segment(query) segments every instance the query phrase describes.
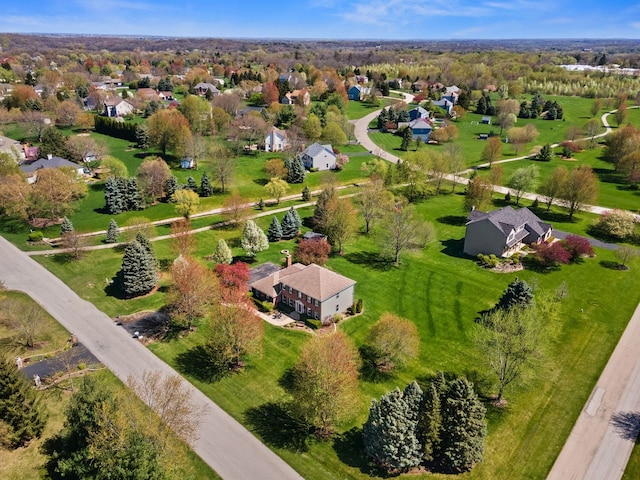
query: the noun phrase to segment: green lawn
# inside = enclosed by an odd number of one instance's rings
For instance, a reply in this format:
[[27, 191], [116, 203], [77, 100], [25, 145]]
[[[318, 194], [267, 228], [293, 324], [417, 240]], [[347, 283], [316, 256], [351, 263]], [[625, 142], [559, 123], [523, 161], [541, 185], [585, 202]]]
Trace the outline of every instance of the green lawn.
[[[382, 102], [381, 106], [373, 106], [367, 103], [353, 100], [349, 101], [347, 107], [347, 117], [351, 120], [357, 119], [361, 118], [374, 111], [387, 106], [395, 102], [396, 100], [385, 98], [381, 100]], [[402, 100], [399, 97], [398, 100]]]
[[[464, 233], [461, 195], [444, 195], [428, 199], [417, 205], [418, 211], [437, 226], [438, 239], [419, 254], [406, 255], [400, 268], [386, 268], [377, 261], [377, 247], [371, 238], [361, 236], [347, 245], [345, 255], [332, 258], [328, 266], [358, 281], [355, 295], [364, 299], [365, 313], [340, 325], [359, 345], [365, 340], [369, 328], [384, 311], [392, 311], [413, 320], [419, 328], [422, 342], [420, 359], [395, 376], [379, 382], [361, 380], [361, 408], [359, 416], [340, 430], [346, 433], [333, 442], [305, 441], [282, 429], [282, 418], [273, 404], [288, 399], [279, 382], [294, 360], [308, 334], [267, 326], [263, 357], [251, 359], [244, 372], [211, 384], [199, 379], [189, 355], [206, 337], [206, 325], [186, 339], [153, 344], [151, 348], [157, 355], [183, 371], [196, 385], [233, 416], [251, 429], [307, 479], [374, 477], [358, 447], [358, 430], [365, 420], [370, 400], [397, 386], [402, 386], [414, 379], [424, 379], [442, 369], [472, 377], [483, 397], [495, 393], [482, 360], [469, 339], [477, 312], [493, 305], [514, 274], [498, 274], [484, 270], [460, 254]], [[568, 283], [569, 295], [563, 305], [561, 336], [551, 348], [551, 356], [532, 376], [506, 393], [510, 404], [503, 412], [489, 408], [489, 431], [485, 461], [464, 477], [478, 479], [511, 478], [543, 479], [550, 468], [640, 297], [640, 276], [632, 274], [640, 265], [636, 260], [630, 273], [604, 268], [600, 263], [614, 260], [611, 252], [598, 250], [598, 257], [548, 273], [520, 272], [516, 275], [544, 289], [555, 289], [563, 280]], [[54, 257], [38, 259], [83, 296], [111, 315], [124, 314], [144, 308], [159, 308], [163, 303], [164, 289], [150, 297], [124, 301], [105, 296], [104, 277], [113, 275], [119, 267], [122, 252], [99, 251], [78, 262], [60, 264]], [[237, 230], [209, 231], [198, 236], [198, 256], [212, 253], [218, 238], [227, 238], [237, 249]], [[280, 242], [258, 256], [258, 262], [280, 260], [282, 248], [293, 249], [293, 242]], [[161, 259], [172, 259], [165, 241], [154, 244]], [[589, 220], [580, 218], [570, 225], [581, 231]], [[622, 288], [630, 294], [624, 296], [614, 295]], [[264, 229], [268, 223], [268, 217], [259, 222]]]

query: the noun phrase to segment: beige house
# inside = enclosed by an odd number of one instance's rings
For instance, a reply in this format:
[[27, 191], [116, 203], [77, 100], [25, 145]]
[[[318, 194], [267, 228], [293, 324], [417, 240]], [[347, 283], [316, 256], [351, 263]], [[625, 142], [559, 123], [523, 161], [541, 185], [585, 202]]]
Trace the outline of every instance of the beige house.
[[310, 318], [326, 321], [337, 313], [344, 313], [353, 305], [355, 281], [318, 265], [312, 264], [306, 266], [300, 263], [296, 263], [253, 282], [249, 285], [255, 299], [272, 302], [275, 304], [282, 303], [295, 309], [297, 313], [306, 315]]
[[119, 97], [114, 97], [109, 99], [104, 102], [104, 115], [108, 117], [122, 117], [130, 114], [134, 112], [135, 108], [132, 104], [125, 100]]

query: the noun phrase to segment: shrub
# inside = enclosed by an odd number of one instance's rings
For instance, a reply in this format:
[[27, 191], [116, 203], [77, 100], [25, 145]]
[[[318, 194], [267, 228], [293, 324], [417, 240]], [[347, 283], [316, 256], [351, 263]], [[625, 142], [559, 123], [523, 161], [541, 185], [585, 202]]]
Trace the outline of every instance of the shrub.
[[594, 251], [588, 239], [577, 235], [569, 235], [563, 240], [562, 244], [565, 249], [570, 253], [571, 257], [571, 261], [575, 261], [582, 256], [587, 256], [591, 257], [594, 255]]
[[363, 299], [361, 298], [359, 299], [358, 299], [356, 303], [356, 307], [355, 312], [357, 313], [361, 313], [363, 310]]
[[535, 259], [543, 266], [549, 267], [561, 264], [568, 264], [571, 259], [571, 253], [565, 249], [561, 242], [555, 242], [551, 244], [543, 243], [534, 246], [535, 254]]
[[310, 326], [311, 328], [316, 330], [321, 328], [323, 325], [321, 321], [320, 320], [312, 319], [308, 319], [307, 322]]
[[261, 301], [261, 306], [264, 310], [265, 312], [269, 313], [273, 311], [274, 310], [274, 306], [272, 302], [267, 301], [263, 301], [262, 303]]
[[43, 240], [44, 236], [42, 232], [40, 231], [32, 231], [28, 236], [28, 241], [31, 242], [39, 242]]
[[516, 265], [520, 263], [521, 257], [520, 259], [521, 255], [520, 252], [516, 252], [510, 257], [514, 265]]
[[622, 210], [612, 210], [601, 215], [594, 227], [596, 231], [605, 236], [621, 240], [632, 236], [635, 232], [634, 216], [630, 213]]
[[83, 370], [87, 368], [87, 367], [86, 363], [82, 362], [78, 364], [78, 368], [79, 370]]
[[539, 201], [537, 197], [532, 203], [531, 207], [534, 208], [538, 208], [539, 206]]
[[511, 196], [510, 192], [507, 192], [505, 195], [505, 201], [507, 202], [511, 202]]

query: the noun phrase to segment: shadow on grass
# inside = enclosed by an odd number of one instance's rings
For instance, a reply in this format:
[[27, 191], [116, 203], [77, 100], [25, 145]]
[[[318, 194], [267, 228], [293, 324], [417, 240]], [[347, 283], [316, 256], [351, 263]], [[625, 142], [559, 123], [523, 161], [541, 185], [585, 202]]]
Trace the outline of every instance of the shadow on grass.
[[572, 224], [578, 221], [575, 216], [570, 220], [568, 214], [557, 212], [551, 211], [547, 211], [546, 206], [536, 207], [529, 206], [529, 211], [530, 210], [541, 219], [546, 222], [553, 223], [567, 223]]
[[383, 478], [390, 478], [394, 475], [389, 475], [386, 471], [378, 467], [369, 459], [364, 450], [364, 446], [362, 438], [362, 429], [354, 427], [350, 430], [340, 435], [334, 439], [333, 448], [340, 460], [345, 464], [351, 467], [359, 469], [360, 472], [370, 477]]
[[599, 262], [600, 266], [601, 266], [608, 269], [622, 271], [627, 270], [630, 268], [614, 261], [604, 260], [603, 260]]
[[212, 361], [211, 356], [204, 346], [196, 346], [176, 356], [176, 364], [178, 371], [201, 381], [210, 383], [221, 379], [232, 372], [227, 367]]
[[638, 438], [640, 431], [640, 413], [636, 412], [618, 412], [613, 414], [611, 418], [610, 423], [621, 438], [634, 441], [636, 444], [639, 443]]
[[273, 447], [280, 448], [295, 452], [307, 452], [309, 448], [309, 442], [312, 437], [312, 434], [308, 426], [293, 417], [289, 412], [285, 404], [272, 402], [248, 409], [245, 413], [245, 418], [247, 422], [263, 441], [268, 445]]
[[376, 383], [382, 383], [391, 380], [394, 376], [392, 372], [380, 371], [377, 367], [376, 360], [377, 356], [374, 348], [368, 345], [364, 345], [359, 348], [359, 352], [362, 360], [362, 365], [360, 369], [360, 373], [363, 379], [369, 382]]
[[532, 255], [528, 255], [523, 257], [521, 261], [525, 269], [538, 273], [542, 274], [546, 274], [554, 272], [560, 270], [560, 265], [557, 264], [549, 266], [543, 265], [536, 259]]
[[253, 182], [254, 183], [260, 186], [264, 186], [270, 181], [264, 178], [257, 178], [259, 179], [254, 179]]
[[441, 217], [437, 218], [436, 221], [443, 224], [454, 226], [464, 226], [467, 222], [467, 217], [460, 215], [448, 215]]
[[17, 219], [13, 219], [6, 217], [0, 217], [0, 232], [15, 234], [20, 233], [28, 234], [30, 231], [30, 227], [26, 223], [21, 220]]
[[380, 271], [388, 271], [393, 267], [393, 263], [389, 261], [376, 252], [352, 252], [344, 255], [344, 258], [351, 263], [364, 266], [367, 266]]
[[440, 251], [448, 256], [466, 259], [472, 259], [474, 258], [468, 255], [463, 252], [464, 244], [464, 238], [462, 239], [450, 239], [439, 242], [445, 247]]

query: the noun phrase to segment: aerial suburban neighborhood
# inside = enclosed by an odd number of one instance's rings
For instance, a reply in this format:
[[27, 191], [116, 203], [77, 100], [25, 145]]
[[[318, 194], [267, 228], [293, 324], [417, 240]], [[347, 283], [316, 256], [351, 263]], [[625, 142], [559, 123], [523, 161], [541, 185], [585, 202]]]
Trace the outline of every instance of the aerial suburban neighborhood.
[[[293, 21], [284, 40], [250, 21], [231, 33], [172, 33], [187, 17], [161, 2], [148, 21], [169, 30], [133, 36], [116, 30], [22, 32], [21, 21], [0, 35], [0, 469], [0, 479], [350, 479], [381, 478], [550, 479], [640, 479], [640, 410], [637, 331], [640, 325], [640, 58], [635, 40], [560, 40], [404, 39], [389, 23], [381, 41], [359, 27], [363, 10], [340, 41], [324, 15], [316, 12], [326, 29], [302, 35]], [[61, 12], [57, 20], [70, 29], [71, 16]], [[111, 6], [104, 6], [104, 21], [113, 20]], [[198, 6], [203, 18], [210, 18], [209, 6]], [[341, 26], [347, 13], [330, 17]], [[93, 11], [82, 5], [78, 19]]]

